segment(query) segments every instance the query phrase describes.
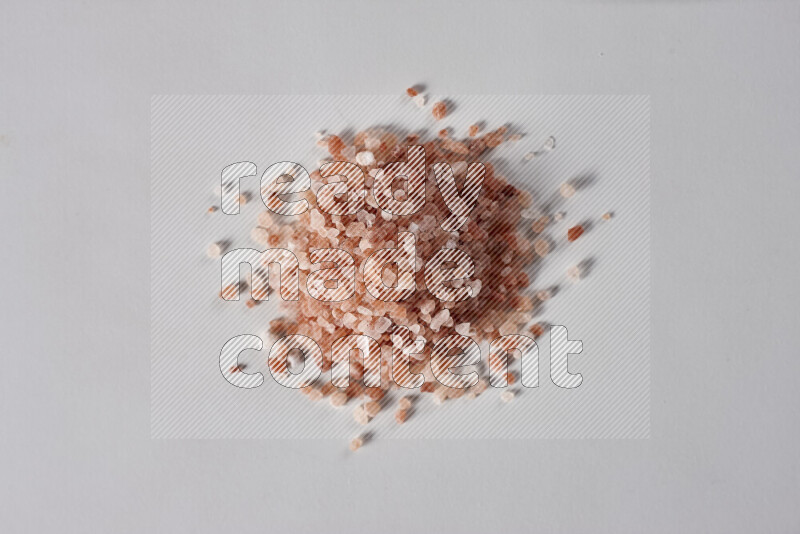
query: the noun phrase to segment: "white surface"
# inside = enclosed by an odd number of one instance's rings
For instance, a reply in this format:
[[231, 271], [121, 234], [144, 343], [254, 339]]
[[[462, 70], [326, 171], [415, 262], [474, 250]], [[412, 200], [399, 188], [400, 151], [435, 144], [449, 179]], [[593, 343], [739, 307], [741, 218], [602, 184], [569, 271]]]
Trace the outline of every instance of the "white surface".
[[[254, 309], [246, 309], [247, 290], [237, 303], [219, 300], [222, 259], [210, 260], [203, 254], [211, 240], [227, 241], [231, 248], [263, 247], [249, 237], [259, 214], [267, 211], [258, 191], [260, 176], [273, 162], [293, 160], [313, 171], [322, 152], [310, 134], [321, 127], [333, 132], [357, 131], [382, 123], [432, 136], [443, 126], [462, 133], [477, 120], [485, 121], [487, 130], [509, 122], [526, 134], [522, 140], [506, 143], [480, 157], [515, 185], [532, 194], [539, 209], [567, 211], [563, 221], [551, 223], [545, 233], [555, 241], [552, 252], [528, 271], [533, 289], [559, 287], [554, 297], [534, 311], [532, 320], [567, 326], [571, 339], [583, 341], [583, 351], [569, 358], [570, 372], [583, 374], [585, 380], [576, 390], [557, 387], [550, 378], [550, 334], [538, 339], [540, 384], [535, 390], [513, 386], [519, 397], [512, 407], [503, 406], [494, 390], [473, 401], [461, 400], [437, 408], [429, 398], [416, 404], [409, 424], [397, 426], [391, 410], [385, 409], [367, 428], [377, 438], [464, 438], [536, 437], [649, 438], [650, 243], [649, 108], [647, 96], [452, 96], [457, 106], [453, 114], [436, 124], [428, 109], [421, 111], [401, 93], [391, 95], [208, 97], [156, 97], [152, 124], [151, 255], [152, 436], [158, 438], [350, 438], [365, 430], [352, 418], [352, 404], [342, 411], [314, 402], [276, 383], [265, 362], [275, 338], [265, 333], [269, 320], [283, 314], [277, 293]], [[220, 349], [229, 339], [242, 334], [260, 335], [265, 345], [262, 351], [244, 351], [240, 357], [248, 373], [261, 372], [267, 381], [256, 390], [232, 387], [220, 374]], [[253, 162], [261, 172], [241, 181], [241, 189], [253, 197], [235, 216], [206, 212], [209, 205], [220, 200], [211, 193], [224, 167], [242, 159]], [[566, 269], [587, 259], [593, 262], [590, 274], [577, 285], [567, 281]], [[552, 135], [558, 137], [557, 148], [528, 163], [522, 156]], [[559, 185], [570, 179], [582, 179], [584, 184], [568, 202], [558, 194]], [[584, 221], [587, 234], [572, 244], [565, 241], [568, 228]], [[599, 218], [609, 209], [617, 215], [610, 223]], [[488, 362], [489, 342], [482, 343], [482, 361]], [[432, 183], [425, 195], [431, 200], [439, 195]], [[521, 365], [514, 360], [509, 368], [518, 373]]]
[[[2, 378], [2, 530], [8, 532], [173, 532], [400, 531], [405, 524], [419, 531], [678, 532], [798, 532], [798, 396], [794, 385], [800, 346], [795, 336], [798, 298], [796, 208], [800, 197], [798, 67], [800, 4], [791, 2], [535, 3], [385, 3], [169, 2], [42, 3], [6, 2], [0, 20], [0, 155], [4, 263], [2, 329], [7, 366]], [[419, 81], [438, 93], [585, 94], [651, 94], [653, 346], [651, 439], [634, 441], [375, 441], [352, 458], [339, 441], [150, 441], [149, 436], [148, 276], [149, 254], [149, 101], [154, 93], [393, 93]]]

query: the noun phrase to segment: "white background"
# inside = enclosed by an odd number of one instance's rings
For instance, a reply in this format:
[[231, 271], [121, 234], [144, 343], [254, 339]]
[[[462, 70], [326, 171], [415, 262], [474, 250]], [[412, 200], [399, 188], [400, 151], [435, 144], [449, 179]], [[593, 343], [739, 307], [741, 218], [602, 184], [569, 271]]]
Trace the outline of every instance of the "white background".
[[[797, 371], [798, 234], [794, 212], [800, 198], [798, 67], [800, 4], [792, 2], [430, 2], [5, 2], [0, 9], [0, 194], [3, 200], [2, 348], [0, 530], [7, 532], [339, 532], [432, 532], [796, 532], [800, 530]], [[149, 438], [149, 106], [152, 93], [387, 94], [421, 81], [437, 94], [651, 94], [652, 272], [651, 439], [631, 441], [378, 441], [350, 456], [339, 441], [157, 441]]]
[[[578, 389], [561, 389], [550, 378], [550, 333], [538, 338], [540, 386], [536, 388], [510, 387], [517, 394], [511, 406], [500, 401], [501, 391], [494, 390], [471, 402], [465, 399], [436, 406], [430, 396], [416, 404], [409, 424], [397, 425], [392, 410], [385, 409], [365, 429], [376, 438], [462, 438], [540, 437], [649, 438], [650, 253], [649, 102], [643, 96], [451, 96], [458, 105], [452, 115], [437, 123], [428, 108], [421, 111], [402, 90], [392, 95], [285, 96], [222, 97], [186, 96], [155, 98], [152, 126], [151, 209], [151, 436], [159, 438], [337, 438], [348, 441], [365, 430], [352, 417], [353, 404], [340, 411], [324, 403], [315, 403], [277, 383], [268, 370], [267, 357], [275, 338], [267, 332], [268, 321], [286, 313], [277, 294], [253, 309], [245, 307], [248, 291], [237, 303], [220, 300], [221, 260], [208, 258], [205, 253], [210, 241], [226, 241], [231, 249], [247, 247], [265, 248], [249, 236], [259, 214], [267, 211], [258, 189], [260, 175], [242, 179], [240, 188], [255, 199], [240, 208], [239, 215], [207, 214], [208, 205], [220, 202], [212, 187], [219, 187], [221, 170], [233, 161], [252, 161], [262, 173], [273, 163], [290, 159], [314, 170], [323, 151], [316, 146], [313, 133], [323, 126], [330, 132], [356, 131], [379, 123], [433, 135], [443, 126], [462, 133], [480, 117], [492, 129], [510, 121], [526, 135], [518, 142], [508, 142], [480, 157], [515, 185], [532, 194], [536, 206], [565, 211], [564, 220], [552, 222], [545, 233], [555, 239], [552, 251], [530, 269], [531, 292], [553, 287], [554, 297], [532, 312], [533, 321], [566, 326], [570, 337], [584, 342], [580, 353], [569, 357], [569, 371], [586, 377]], [[242, 334], [260, 335], [264, 343], [263, 351], [247, 350], [239, 356], [248, 373], [261, 373], [267, 382], [255, 390], [232, 387], [220, 374], [220, 350], [229, 339]], [[566, 270], [585, 260], [592, 260], [591, 272], [577, 284], [567, 281]], [[555, 149], [526, 162], [524, 153], [538, 149], [550, 134], [557, 138]], [[586, 182], [569, 200], [558, 194], [560, 184], [572, 178]], [[568, 227], [584, 222], [587, 234], [572, 244], [565, 241]], [[439, 197], [435, 185], [425, 190], [427, 199]], [[483, 363], [488, 361], [489, 341], [481, 346]], [[610, 209], [616, 214], [610, 223], [600, 217]]]

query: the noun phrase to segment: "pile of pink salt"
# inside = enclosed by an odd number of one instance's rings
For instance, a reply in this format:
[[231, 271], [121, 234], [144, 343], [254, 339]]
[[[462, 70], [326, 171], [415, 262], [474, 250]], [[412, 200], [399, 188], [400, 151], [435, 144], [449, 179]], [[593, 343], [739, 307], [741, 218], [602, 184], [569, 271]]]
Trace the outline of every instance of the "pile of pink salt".
[[[377, 127], [358, 132], [351, 140], [334, 134], [318, 136], [318, 145], [328, 152], [323, 161], [346, 161], [358, 164], [364, 171], [368, 190], [378, 170], [393, 162], [405, 160], [408, 146], [423, 145], [428, 169], [436, 162], [450, 163], [460, 188], [468, 164], [479, 160], [487, 169], [482, 189], [468, 222], [456, 232], [446, 232], [439, 225], [449, 212], [437, 190], [432, 173], [427, 173], [426, 202], [423, 208], [411, 216], [393, 216], [379, 209], [373, 195], [367, 192], [365, 208], [352, 215], [331, 215], [316, 208], [316, 191], [327, 182], [317, 170], [311, 173], [312, 189], [302, 196], [310, 203], [310, 209], [297, 217], [283, 217], [264, 210], [250, 236], [262, 248], [288, 248], [298, 256], [301, 282], [303, 288], [312, 266], [308, 254], [314, 249], [339, 248], [352, 253], [356, 269], [356, 291], [350, 299], [338, 302], [320, 302], [301, 290], [298, 302], [283, 302], [287, 316], [269, 322], [271, 335], [302, 334], [316, 341], [323, 350], [323, 372], [331, 369], [331, 346], [336, 339], [352, 334], [364, 334], [378, 340], [381, 350], [381, 387], [368, 389], [361, 381], [365, 367], [358, 350], [351, 353], [349, 387], [340, 389], [322, 380], [302, 390], [312, 401], [327, 398], [332, 406], [341, 407], [355, 398], [354, 420], [367, 425], [388, 402], [387, 391], [399, 388], [391, 378], [393, 325], [408, 327], [423, 351], [412, 355], [411, 371], [426, 376], [420, 393], [431, 393], [437, 404], [460, 397], [474, 398], [489, 387], [485, 378], [467, 390], [446, 387], [435, 381], [429, 365], [431, 348], [437, 340], [456, 332], [479, 341], [527, 331], [538, 337], [544, 332], [539, 322], [531, 326], [535, 305], [550, 298], [549, 290], [532, 290], [527, 268], [547, 254], [541, 237], [534, 247], [534, 236], [546, 228], [551, 216], [540, 214], [533, 224], [523, 221], [523, 214], [536, 212], [531, 195], [508, 183], [485, 158], [495, 148], [512, 138], [503, 126], [478, 137], [479, 127], [471, 126], [465, 139], [453, 138], [447, 130], [428, 140], [416, 134], [402, 135]], [[395, 245], [399, 232], [412, 231], [416, 237], [416, 292], [403, 301], [387, 302], [373, 298], [364, 286], [362, 264], [374, 251]], [[462, 249], [474, 260], [475, 272], [469, 281], [473, 297], [460, 302], [441, 302], [425, 290], [424, 262], [443, 247]], [[414, 410], [404, 388], [393, 414], [398, 425], [404, 423]], [[287, 372], [288, 361], [272, 361], [272, 372]], [[443, 118], [446, 110], [443, 103], [434, 106], [435, 119]], [[395, 275], [388, 269], [382, 279], [391, 287]], [[404, 200], [405, 191], [395, 188], [395, 199]], [[413, 87], [407, 91], [411, 98], [423, 98]], [[350, 446], [355, 450], [364, 443], [357, 437]], [[553, 149], [555, 142], [550, 138], [544, 151]], [[577, 239], [575, 230], [571, 228], [569, 239]], [[489, 368], [501, 365], [489, 358]], [[508, 383], [512, 384], [516, 378], [509, 372]]]

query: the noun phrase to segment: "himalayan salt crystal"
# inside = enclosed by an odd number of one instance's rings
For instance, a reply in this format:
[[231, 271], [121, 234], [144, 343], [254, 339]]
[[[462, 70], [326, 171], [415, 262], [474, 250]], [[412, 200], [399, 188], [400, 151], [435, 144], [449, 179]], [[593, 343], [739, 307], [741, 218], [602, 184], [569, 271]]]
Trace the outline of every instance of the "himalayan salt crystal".
[[262, 227], [267, 228], [277, 224], [275, 220], [272, 215], [272, 213], [268, 211], [265, 211], [260, 213], [257, 217], [258, 224]]
[[366, 388], [365, 395], [374, 401], [378, 401], [382, 399], [385, 394], [385, 390], [378, 387], [373, 387], [371, 388]]
[[512, 334], [517, 334], [517, 323], [510, 321], [506, 321], [499, 327], [499, 332], [501, 336]]
[[584, 228], [580, 225], [576, 225], [576, 226], [569, 228], [567, 233], [567, 237], [570, 242], [577, 240], [584, 232]]
[[280, 317], [272, 320], [269, 323], [269, 330], [272, 335], [277, 336], [283, 336], [292, 333], [296, 330], [297, 324], [284, 317]]
[[[526, 312], [533, 310], [534, 306], [533, 300], [528, 296], [522, 296], [517, 303], [515, 308], [517, 311]], [[524, 322], [523, 320], [519, 322]]]
[[[367, 150], [372, 151], [377, 151], [381, 146], [381, 142], [380, 138], [376, 137], [367, 137], [364, 141], [364, 145]], [[376, 175], [370, 173], [373, 177]]]
[[435, 120], [441, 120], [446, 116], [447, 112], [447, 107], [445, 102], [439, 101], [433, 105], [432, 114]]
[[430, 314], [434, 309], [436, 304], [434, 300], [429, 299], [422, 302], [419, 307], [421, 312], [426, 314]]
[[323, 394], [322, 393], [319, 389], [315, 388], [311, 388], [311, 389], [307, 396], [308, 396], [309, 400], [316, 402], [322, 399], [323, 398]]
[[566, 182], [560, 185], [559, 191], [560, 195], [564, 198], [568, 198], [572, 197], [575, 193], [575, 188], [571, 183]]
[[450, 310], [445, 308], [439, 311], [431, 320], [430, 327], [434, 332], [438, 332], [441, 327], [450, 319]]
[[536, 157], [536, 153], [534, 152], [527, 152], [523, 157], [524, 160], [528, 161], [532, 160]]
[[243, 194], [240, 194], [237, 198], [238, 201], [240, 205], [245, 205], [248, 201], [248, 196]]
[[360, 314], [367, 317], [371, 317], [373, 315], [371, 310], [370, 309], [363, 306], [357, 306], [356, 311]]
[[[516, 378], [514, 374], [509, 372], [505, 374], [506, 381], [508, 385], [512, 385], [516, 382]], [[515, 353], [516, 355], [516, 351], [514, 351]]]
[[326, 397], [330, 395], [336, 391], [338, 389], [330, 382], [326, 382], [320, 389], [320, 391], [324, 397]]
[[340, 390], [333, 393], [330, 398], [330, 402], [331, 406], [336, 407], [340, 407], [344, 406], [347, 402], [348, 398], [347, 394], [343, 391]]
[[513, 401], [516, 394], [512, 391], [504, 391], [500, 396], [501, 401], [504, 403], [509, 403]]
[[355, 408], [353, 415], [354, 419], [359, 425], [364, 425], [368, 424], [369, 420], [369, 416], [366, 410], [364, 405], [360, 405]]
[[447, 138], [448, 136], [448, 131], [445, 127], [445, 129], [441, 129], [438, 133], [438, 137], [442, 139]]
[[338, 136], [334, 135], [330, 135], [327, 139], [327, 148], [329, 152], [332, 156], [336, 156], [340, 154], [345, 151], [347, 147], [343, 141]]
[[555, 137], [551, 136], [544, 142], [543, 149], [546, 151], [550, 151], [554, 149], [556, 145], [556, 141]]
[[464, 143], [447, 138], [442, 140], [442, 147], [449, 151], [457, 154], [468, 155], [469, 153], [469, 147]]
[[433, 393], [433, 399], [435, 404], [440, 405], [444, 403], [448, 396], [448, 388], [444, 386], [440, 385], [439, 387], [436, 387]]
[[416, 107], [422, 108], [425, 106], [426, 102], [426, 98], [425, 96], [420, 94], [414, 97], [413, 98], [413, 102], [418, 106]]
[[239, 284], [230, 284], [224, 288], [220, 291], [219, 296], [224, 299], [227, 300], [233, 299], [236, 293], [239, 288]]
[[469, 336], [470, 328], [470, 323], [466, 322], [464, 323], [460, 323], [455, 326], [455, 331], [459, 334], [463, 336]]
[[410, 409], [412, 405], [412, 402], [410, 398], [406, 396], [405, 396], [401, 398], [400, 398], [397, 405], [399, 410], [405, 410], [403, 411]]
[[566, 213], [562, 211], [558, 211], [554, 216], [554, 220], [556, 221], [560, 221], [563, 220], [566, 215]]
[[219, 209], [215, 206], [210, 206], [208, 209], [208, 213], [213, 213], [217, 211]]
[[[345, 390], [345, 392], [348, 396], [348, 398], [355, 398], [359, 396], [363, 393], [364, 389], [363, 384], [356, 382], [351, 382], [349, 386]], [[357, 380], [361, 378], [361, 374], [354, 373], [351, 369], [351, 379]]]
[[407, 420], [408, 416], [408, 411], [406, 410], [400, 409], [395, 412], [395, 420], [398, 424], [402, 424]]
[[499, 129], [486, 135], [484, 139], [486, 146], [490, 148], [494, 148], [498, 146], [503, 143], [504, 137], [504, 133]]
[[259, 226], [253, 228], [250, 233], [251, 239], [258, 244], [268, 246], [270, 236], [269, 231], [265, 228]]
[[356, 437], [351, 440], [349, 447], [352, 452], [354, 452], [360, 449], [364, 444], [364, 439], [361, 437]]
[[549, 241], [543, 238], [537, 238], [534, 242], [534, 251], [541, 257], [547, 256], [550, 251], [550, 245]]
[[375, 322], [373, 326], [374, 329], [377, 333], [382, 334], [388, 330], [392, 326], [392, 322], [389, 318], [385, 317], [379, 317]]
[[253, 299], [249, 299], [246, 303], [246, 307], [250, 309], [254, 308], [258, 303], [257, 301]]
[[549, 216], [543, 215], [536, 220], [532, 224], [532, 229], [535, 233], [539, 233], [543, 232], [547, 225], [549, 224], [550, 220]]
[[538, 300], [543, 302], [548, 300], [553, 297], [552, 296], [552, 292], [549, 290], [541, 290], [536, 293], [536, 297]]
[[584, 273], [583, 269], [578, 265], [569, 267], [567, 271], [567, 276], [569, 280], [573, 282], [577, 282], [583, 277]]
[[514, 134], [510, 136], [509, 137], [509, 141], [515, 142], [520, 140], [522, 137], [522, 135], [520, 134]]
[[469, 137], [475, 137], [478, 133], [480, 129], [479, 125], [478, 124], [474, 124], [469, 127], [468, 132]]
[[409, 88], [405, 90], [408, 96], [413, 98], [414, 97], [418, 96], [418, 91], [412, 87]]
[[602, 215], [602, 219], [606, 221], [610, 220], [613, 216], [612, 212], [607, 212]]
[[465, 388], [448, 388], [448, 398], [451, 399], [457, 399], [463, 396], [465, 392]]
[[535, 339], [543, 335], [544, 331], [543, 327], [540, 323], [536, 323], [529, 328], [529, 332], [533, 335], [534, 339]]
[[323, 130], [319, 130], [315, 132], [314, 136], [317, 141], [318, 141], [322, 140], [325, 136], [325, 131]]
[[349, 312], [342, 317], [342, 322], [347, 328], [351, 328], [351, 329], [355, 328], [357, 320], [356, 316]]
[[370, 166], [374, 165], [376, 160], [373, 152], [369, 151], [363, 151], [356, 154], [356, 161], [359, 165], [366, 166]]
[[423, 383], [420, 389], [422, 393], [430, 393], [434, 392], [435, 388], [435, 384], [431, 381], [425, 381], [427, 382]]
[[322, 213], [317, 210], [312, 210], [309, 212], [310, 226], [313, 230], [318, 231], [324, 228], [325, 218]]
[[209, 258], [217, 258], [221, 256], [225, 248], [222, 243], [216, 242], [212, 243], [207, 247], [206, 254]]
[[364, 405], [364, 409], [367, 414], [369, 418], [374, 418], [381, 411], [381, 407], [379, 403], [375, 401], [369, 401]]

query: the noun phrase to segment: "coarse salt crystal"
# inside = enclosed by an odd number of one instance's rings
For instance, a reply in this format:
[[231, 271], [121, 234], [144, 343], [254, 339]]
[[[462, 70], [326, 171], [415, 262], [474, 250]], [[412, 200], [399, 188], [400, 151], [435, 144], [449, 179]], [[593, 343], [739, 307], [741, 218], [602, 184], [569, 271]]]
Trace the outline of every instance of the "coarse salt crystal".
[[215, 242], [210, 244], [207, 249], [206, 253], [209, 258], [217, 258], [221, 256], [224, 249], [223, 245], [219, 242]]
[[375, 162], [375, 158], [374, 154], [370, 151], [361, 151], [356, 156], [356, 161], [359, 165], [366, 166], [372, 166]]

